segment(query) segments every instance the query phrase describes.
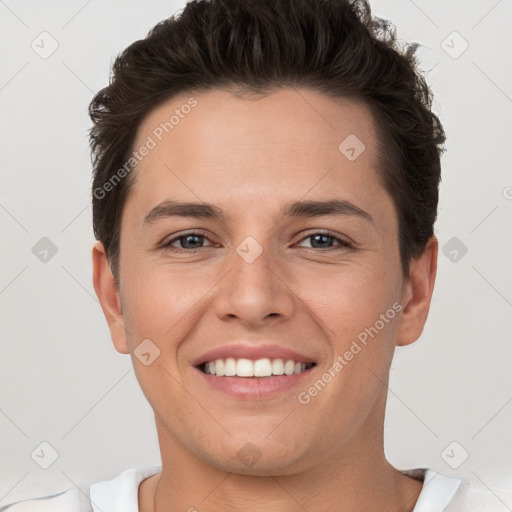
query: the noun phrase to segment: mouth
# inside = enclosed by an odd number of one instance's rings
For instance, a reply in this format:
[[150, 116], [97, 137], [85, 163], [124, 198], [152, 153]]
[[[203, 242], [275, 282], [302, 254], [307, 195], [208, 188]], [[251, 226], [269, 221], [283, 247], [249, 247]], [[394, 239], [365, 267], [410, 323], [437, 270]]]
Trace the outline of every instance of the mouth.
[[211, 398], [215, 400], [223, 395], [240, 400], [282, 400], [283, 393], [291, 393], [300, 387], [304, 387], [306, 382], [314, 378], [313, 372], [319, 367], [318, 356], [314, 356], [312, 352], [308, 354], [299, 352], [292, 348], [276, 344], [252, 344], [245, 341], [217, 347], [199, 356], [191, 363], [199, 380], [194, 380], [201, 389], [210, 394]]
[[293, 359], [273, 358], [262, 358], [254, 360], [246, 358], [240, 358], [228, 357], [203, 362], [196, 366], [202, 373], [217, 377], [267, 378], [297, 375], [308, 371], [316, 365], [314, 361], [307, 362], [297, 361]]

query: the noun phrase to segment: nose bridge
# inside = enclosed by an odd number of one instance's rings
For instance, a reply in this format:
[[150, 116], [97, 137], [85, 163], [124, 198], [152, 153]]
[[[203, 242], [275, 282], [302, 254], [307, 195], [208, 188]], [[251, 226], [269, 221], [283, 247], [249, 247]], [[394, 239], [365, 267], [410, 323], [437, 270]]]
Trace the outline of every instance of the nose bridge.
[[252, 236], [248, 236], [235, 246], [229, 257], [229, 265], [231, 269], [224, 284], [219, 291], [217, 303], [217, 314], [224, 316], [236, 316], [247, 321], [259, 321], [271, 314], [288, 317], [293, 311], [293, 299], [291, 290], [284, 284], [285, 278], [279, 274], [281, 266], [277, 256], [268, 243], [261, 243]]
[[254, 237], [248, 235], [235, 249], [235, 254], [232, 255], [232, 260], [235, 272], [242, 282], [246, 281], [249, 286], [259, 285], [260, 287], [271, 288], [273, 279], [275, 279], [275, 272], [274, 268], [278, 265], [272, 255], [272, 251], [268, 241], [261, 243], [257, 241]]

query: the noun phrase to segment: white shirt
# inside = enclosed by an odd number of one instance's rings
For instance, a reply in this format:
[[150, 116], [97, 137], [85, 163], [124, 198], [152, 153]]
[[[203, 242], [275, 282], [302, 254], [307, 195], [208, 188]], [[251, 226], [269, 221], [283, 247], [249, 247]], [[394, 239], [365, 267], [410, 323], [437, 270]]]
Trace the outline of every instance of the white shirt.
[[[39, 496], [0, 504], [0, 512], [138, 512], [138, 487], [143, 480], [160, 472], [162, 465], [151, 465], [126, 470], [113, 479], [99, 482], [90, 486], [88, 495], [83, 490], [73, 487], [49, 495]], [[512, 505], [512, 493], [492, 491], [487, 488], [479, 488], [470, 482], [462, 479], [447, 477], [431, 470], [418, 468], [410, 470], [401, 470], [405, 474], [423, 481], [423, 486], [413, 512], [499, 512]], [[198, 510], [204, 509], [199, 502], [194, 506]]]

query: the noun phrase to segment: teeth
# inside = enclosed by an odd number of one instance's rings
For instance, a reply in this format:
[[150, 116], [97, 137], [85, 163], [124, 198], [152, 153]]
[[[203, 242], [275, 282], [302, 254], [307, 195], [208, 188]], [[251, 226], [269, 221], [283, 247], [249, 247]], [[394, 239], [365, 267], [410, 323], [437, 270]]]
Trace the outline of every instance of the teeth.
[[[234, 358], [227, 358], [224, 367], [224, 375], [227, 376], [235, 376], [237, 372], [236, 362]], [[216, 361], [223, 361], [220, 359]], [[215, 361], [215, 365], [216, 367], [216, 363]]]
[[272, 364], [270, 359], [266, 358], [257, 360], [253, 363], [253, 375], [256, 377], [264, 377], [272, 375]]
[[254, 365], [251, 360], [247, 359], [240, 358], [237, 362], [236, 369], [237, 376], [244, 377], [250, 377], [254, 376]]
[[295, 362], [292, 360], [287, 360], [285, 364], [284, 365], [284, 371], [286, 375], [290, 375], [294, 374], [295, 366]]
[[225, 365], [223, 360], [220, 359], [215, 362], [215, 368], [214, 368], [216, 376], [224, 376], [225, 374]]
[[268, 377], [274, 375], [292, 375], [302, 373], [307, 369], [314, 365], [314, 363], [303, 363], [290, 360], [263, 358], [255, 361], [244, 358], [234, 359], [236, 358], [228, 358], [226, 359], [219, 359], [205, 363], [202, 368], [205, 373], [220, 376], [257, 377]]
[[284, 373], [284, 363], [282, 359], [274, 359], [272, 362], [272, 374], [275, 375], [283, 375]]

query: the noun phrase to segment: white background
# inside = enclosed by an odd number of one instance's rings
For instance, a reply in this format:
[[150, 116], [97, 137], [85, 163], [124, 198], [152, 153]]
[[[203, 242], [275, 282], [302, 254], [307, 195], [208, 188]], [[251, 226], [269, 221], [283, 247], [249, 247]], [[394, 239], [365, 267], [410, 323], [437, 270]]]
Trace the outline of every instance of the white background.
[[[41, 485], [56, 479], [66, 488], [112, 478], [129, 467], [161, 463], [152, 413], [135, 379], [129, 356], [115, 352], [91, 280], [92, 217], [90, 203], [91, 168], [87, 136], [90, 123], [86, 109], [94, 93], [107, 84], [111, 60], [130, 43], [145, 36], [150, 27], [185, 6], [182, 1], [0, 1], [1, 74], [0, 79], [0, 214], [2, 245], [0, 284], [1, 347], [0, 364], [0, 506], [14, 499], [33, 481]], [[510, 30], [512, 7], [510, 0], [452, 1], [372, 1], [373, 14], [392, 20], [401, 39], [426, 45], [420, 52], [435, 97], [434, 110], [440, 117], [447, 134], [437, 232], [441, 248], [455, 236], [469, 249], [456, 263], [440, 252], [438, 276], [428, 322], [421, 339], [411, 346], [397, 349], [392, 368], [386, 426], [385, 450], [389, 461], [399, 468], [429, 467], [446, 475], [465, 477], [495, 491], [511, 487], [512, 475], [512, 275], [510, 268], [512, 245], [512, 197], [511, 148], [512, 78]], [[54, 447], [59, 456], [49, 469], [41, 469], [30, 456], [44, 440]], [[30, 46], [44, 30], [60, 45], [53, 54], [44, 60]], [[31, 251], [42, 237], [50, 238], [58, 252], [44, 264]], [[454, 466], [466, 450], [470, 457], [455, 470], [440, 455], [455, 440], [458, 444], [450, 454]], [[470, 45], [464, 53], [453, 59], [464, 47], [463, 39]], [[508, 509], [498, 501], [496, 511]]]

